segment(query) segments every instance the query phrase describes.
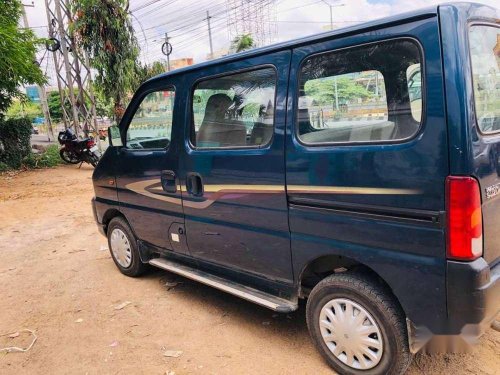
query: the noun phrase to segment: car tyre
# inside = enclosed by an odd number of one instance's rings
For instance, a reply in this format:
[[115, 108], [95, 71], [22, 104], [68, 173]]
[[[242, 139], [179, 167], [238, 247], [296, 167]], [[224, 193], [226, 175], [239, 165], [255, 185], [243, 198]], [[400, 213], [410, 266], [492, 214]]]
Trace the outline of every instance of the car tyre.
[[[366, 375], [385, 374], [403, 374], [411, 363], [412, 357], [409, 348], [405, 316], [398, 304], [387, 289], [378, 281], [359, 273], [351, 272], [333, 274], [324, 279], [314, 287], [308, 299], [306, 310], [307, 325], [314, 344], [324, 358], [333, 369], [340, 374]], [[361, 360], [356, 358], [367, 349], [364, 345], [371, 345], [372, 339], [380, 350], [370, 347], [370, 356], [363, 355]], [[369, 330], [377, 331], [369, 336], [370, 344], [365, 344], [366, 336], [360, 337], [358, 332]], [[365, 318], [360, 314], [366, 314], [367, 319], [360, 324], [355, 322], [356, 310], [361, 319]], [[351, 311], [352, 320], [345, 318], [339, 307], [348, 317]], [[330, 312], [334, 313], [331, 321]], [[346, 352], [341, 351], [345, 346]], [[372, 353], [376, 359], [372, 360]], [[333, 320], [334, 325], [330, 325]]]
[[108, 246], [114, 262], [122, 274], [132, 277], [137, 277], [143, 274], [147, 270], [148, 266], [141, 261], [138, 247], [137, 240], [130, 227], [124, 218], [120, 217], [115, 217], [110, 222], [107, 229]]

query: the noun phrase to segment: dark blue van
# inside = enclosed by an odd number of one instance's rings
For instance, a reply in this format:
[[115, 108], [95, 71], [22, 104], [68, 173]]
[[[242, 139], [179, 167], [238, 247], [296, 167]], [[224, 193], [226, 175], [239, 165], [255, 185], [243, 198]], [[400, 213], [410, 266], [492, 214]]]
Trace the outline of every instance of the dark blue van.
[[307, 299], [306, 316], [311, 338], [327, 362], [340, 374], [404, 374], [413, 354], [424, 348], [446, 350], [474, 341], [490, 326], [500, 308], [500, 11], [477, 4], [462, 3], [440, 6], [246, 52], [163, 74], [144, 83], [134, 96], [118, 128], [110, 128], [111, 144], [92, 175], [95, 188], [94, 212], [100, 231], [107, 236], [112, 257], [120, 271], [127, 276], [138, 276], [150, 265], [199, 281], [281, 313], [297, 310], [300, 299]]

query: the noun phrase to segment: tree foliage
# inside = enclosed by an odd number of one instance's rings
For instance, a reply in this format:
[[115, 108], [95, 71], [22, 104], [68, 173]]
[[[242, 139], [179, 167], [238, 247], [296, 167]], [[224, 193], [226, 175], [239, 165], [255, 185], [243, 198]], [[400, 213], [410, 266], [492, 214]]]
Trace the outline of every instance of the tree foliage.
[[[96, 113], [98, 117], [113, 117], [113, 107], [111, 103], [98, 88], [94, 87], [94, 95], [95, 101]], [[53, 91], [48, 93], [47, 97], [47, 101], [51, 118], [55, 121], [58, 122], [63, 120], [63, 111], [61, 106], [61, 102], [60, 95], [58, 91]], [[66, 102], [64, 106], [67, 113], [71, 113], [72, 110], [69, 102]], [[90, 106], [90, 103], [87, 99], [87, 106]], [[77, 91], [75, 88], [75, 95], [77, 95]]]
[[3, 112], [11, 105], [13, 98], [18, 98], [25, 99], [25, 95], [19, 90], [19, 86], [30, 84], [41, 84], [45, 82], [45, 78], [36, 62], [36, 54], [37, 46], [41, 44], [44, 40], [37, 38], [31, 30], [23, 29], [19, 28], [18, 22], [21, 16], [21, 2], [18, 0], [2, 0], [2, 4], [0, 7], [0, 113]]
[[128, 11], [129, 0], [73, 0], [72, 9], [75, 18], [71, 28], [77, 45], [81, 46], [89, 55], [91, 65], [97, 72], [95, 82], [106, 98], [113, 102], [115, 115], [119, 120], [122, 116], [124, 111], [124, 102], [127, 95], [134, 87], [137, 77], [136, 68], [138, 64], [139, 48], [137, 40], [134, 35], [134, 31]]
[[10, 106], [6, 112], [6, 116], [9, 118], [19, 118], [26, 117], [32, 120], [37, 117], [44, 117], [43, 113], [42, 108], [40, 103], [36, 103], [32, 101], [25, 101], [15, 100]]
[[254, 48], [255, 45], [254, 40], [251, 34], [241, 34], [243, 35], [236, 36], [233, 40], [231, 44], [231, 49], [235, 51], [235, 52], [239, 52], [250, 49]]
[[137, 82], [137, 86], [149, 79], [153, 77], [166, 72], [166, 69], [163, 63], [159, 61], [156, 61], [151, 64], [145, 64], [143, 65], [139, 64], [137, 68], [137, 76], [138, 80]]
[[[47, 93], [47, 102], [49, 110], [50, 115], [52, 120], [57, 122], [62, 121], [63, 117], [63, 113], [59, 92], [54, 91]], [[71, 109], [69, 105], [69, 103], [65, 103], [65, 107], [67, 111], [71, 111]]]
[[[320, 105], [330, 105], [335, 102], [335, 77], [330, 77], [328, 78], [318, 79], [307, 81], [305, 85], [305, 94], [313, 99], [315, 104]], [[337, 92], [339, 103], [345, 103], [357, 98], [368, 99], [374, 95], [362, 85], [356, 83], [353, 79], [345, 77], [341, 77], [337, 79]]]
[[5, 165], [9, 168], [17, 169], [21, 166], [23, 158], [27, 157], [31, 152], [31, 146], [30, 142], [32, 130], [32, 125], [30, 120], [26, 118], [14, 119], [9, 119], [5, 120], [0, 117], [0, 164]]

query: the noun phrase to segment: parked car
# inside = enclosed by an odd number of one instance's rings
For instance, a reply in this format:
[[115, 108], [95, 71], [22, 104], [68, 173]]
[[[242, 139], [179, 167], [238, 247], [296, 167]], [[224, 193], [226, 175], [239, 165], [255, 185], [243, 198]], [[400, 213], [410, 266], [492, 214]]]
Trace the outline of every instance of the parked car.
[[[403, 374], [418, 350], [446, 350], [475, 340], [489, 327], [500, 309], [500, 182], [496, 157], [485, 162], [476, 150], [495, 150], [500, 141], [500, 130], [495, 126], [481, 127], [500, 119], [499, 85], [490, 85], [499, 75], [500, 11], [486, 6], [462, 3], [443, 5], [241, 53], [163, 74], [147, 81], [136, 92], [119, 126], [109, 128], [110, 145], [93, 173], [95, 196], [92, 203], [98, 228], [108, 239], [111, 255], [118, 269], [127, 276], [137, 277], [151, 265], [209, 285], [278, 312], [287, 313], [298, 309], [300, 299], [306, 299], [307, 324], [314, 344], [333, 369], [342, 374]], [[330, 107], [331, 118], [313, 122], [314, 106]], [[486, 113], [495, 119], [477, 123]]]

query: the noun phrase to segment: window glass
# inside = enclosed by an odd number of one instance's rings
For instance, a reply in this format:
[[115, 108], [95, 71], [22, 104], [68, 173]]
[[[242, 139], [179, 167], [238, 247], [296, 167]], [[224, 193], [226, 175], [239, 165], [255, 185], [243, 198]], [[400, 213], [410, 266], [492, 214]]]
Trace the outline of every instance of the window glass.
[[266, 68], [253, 71], [235, 74], [211, 79], [200, 82], [195, 88], [193, 99], [193, 116], [194, 130], [191, 137], [192, 144], [198, 148], [256, 147], [267, 145], [270, 141], [273, 134], [275, 103], [276, 76], [274, 68]]
[[128, 127], [126, 141], [126, 147], [136, 149], [167, 148], [170, 144], [172, 129], [172, 122], [175, 97], [175, 92], [173, 88], [149, 93], [143, 100], [135, 113], [133, 118]]
[[477, 120], [480, 130], [484, 133], [491, 133], [500, 131], [500, 28], [491, 26], [477, 25], [470, 28], [470, 43], [473, 79], [474, 93]]
[[386, 42], [313, 56], [307, 59], [301, 67], [297, 121], [299, 139], [308, 144], [388, 141], [405, 139], [414, 135], [419, 129], [422, 111], [421, 72], [419, 48], [412, 42], [404, 40]]

